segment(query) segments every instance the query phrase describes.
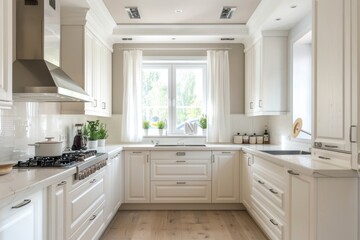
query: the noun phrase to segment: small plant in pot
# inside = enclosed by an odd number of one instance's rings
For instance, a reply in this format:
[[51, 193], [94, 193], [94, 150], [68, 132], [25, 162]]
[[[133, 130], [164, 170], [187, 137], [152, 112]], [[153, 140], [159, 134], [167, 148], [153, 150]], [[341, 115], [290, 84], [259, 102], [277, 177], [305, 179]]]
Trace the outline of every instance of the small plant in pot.
[[99, 147], [103, 147], [105, 146], [105, 142], [109, 135], [108, 136], [108, 131], [106, 127], [106, 124], [102, 123], [100, 123], [98, 133], [98, 145]]
[[100, 124], [99, 120], [95, 120], [97, 121], [86, 121], [88, 122], [87, 126], [89, 133], [88, 142], [88, 148], [91, 149], [96, 149], [98, 145], [99, 133], [99, 128]]
[[144, 136], [147, 136], [148, 135], [148, 131], [150, 127], [150, 122], [148, 120], [144, 120], [142, 124], [142, 126], [144, 130]]
[[203, 131], [203, 135], [206, 135], [207, 123], [207, 116], [203, 114], [200, 118], [199, 121], [199, 126], [202, 130]]
[[158, 121], [156, 125], [159, 131], [159, 135], [162, 136], [163, 134], [163, 130], [165, 129], [166, 125], [165, 121], [159, 120], [161, 121]]

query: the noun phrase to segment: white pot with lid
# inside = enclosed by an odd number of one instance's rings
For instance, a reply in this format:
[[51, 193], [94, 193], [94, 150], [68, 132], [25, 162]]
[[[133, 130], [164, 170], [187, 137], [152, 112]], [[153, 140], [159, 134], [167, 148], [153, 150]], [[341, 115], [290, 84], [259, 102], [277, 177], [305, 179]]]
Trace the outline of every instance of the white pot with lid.
[[62, 154], [62, 142], [58, 141], [53, 141], [54, 137], [46, 137], [47, 141], [39, 142], [34, 143], [36, 144], [29, 144], [29, 146], [34, 146], [35, 148], [35, 156], [38, 157], [50, 157], [61, 156]]

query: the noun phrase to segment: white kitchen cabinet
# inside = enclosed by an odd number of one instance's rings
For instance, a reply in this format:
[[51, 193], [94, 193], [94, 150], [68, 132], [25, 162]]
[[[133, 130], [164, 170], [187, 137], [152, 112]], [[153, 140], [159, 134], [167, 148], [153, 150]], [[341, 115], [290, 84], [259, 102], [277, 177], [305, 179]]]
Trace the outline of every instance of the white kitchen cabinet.
[[151, 151], [151, 203], [211, 203], [211, 184], [212, 174], [211, 151]]
[[315, 147], [319, 147], [332, 150], [351, 151], [351, 144], [350, 137], [351, 125], [357, 124], [352, 122], [352, 111], [351, 107], [352, 91], [352, 61], [351, 24], [353, 11], [351, 6], [354, 1], [350, 0], [314, 0], [313, 40], [314, 54], [314, 108], [313, 141]]
[[241, 186], [240, 184], [241, 190], [241, 201], [247, 209], [251, 209], [251, 203], [252, 183], [252, 169], [251, 167], [253, 163], [253, 157], [252, 155], [247, 153], [243, 153], [241, 157]]
[[246, 50], [245, 55], [246, 64], [245, 81], [245, 114], [248, 116], [273, 115], [285, 114], [287, 111], [287, 36], [262, 36], [259, 40]]
[[0, 108], [10, 108], [12, 104], [12, 75], [13, 53], [12, 45], [13, 41], [12, 39], [13, 35], [13, 15], [12, 17], [13, 9], [13, 0], [2, 0], [0, 3], [0, 65]]
[[149, 157], [150, 151], [125, 151], [125, 203], [150, 203], [150, 166]]
[[240, 203], [240, 166], [239, 151], [213, 151], [212, 174], [212, 203]]
[[358, 213], [353, 209], [358, 209], [357, 190], [357, 178], [315, 178], [304, 175], [295, 170], [287, 169], [288, 175], [288, 231], [288, 235], [285, 239], [295, 240], [299, 239], [303, 240], [326, 239], [358, 239]]
[[93, 97], [94, 101], [86, 103], [62, 103], [61, 112], [65, 114], [82, 114], [107, 117], [111, 116], [112, 112], [112, 106], [111, 102], [112, 96], [112, 91], [111, 87], [112, 81], [112, 50], [107, 48], [102, 42], [100, 38], [93, 33], [90, 29], [85, 26], [69, 25], [61, 25], [61, 32], [62, 36], [61, 43], [61, 66], [64, 71], [82, 87], [83, 87], [88, 94]]
[[44, 202], [43, 191], [38, 191], [38, 192], [31, 194], [23, 199], [14, 201], [11, 205], [3, 207], [0, 211], [0, 240], [19, 239], [37, 240], [46, 239], [44, 235], [45, 231], [45, 224], [44, 213], [46, 204]]
[[109, 224], [112, 219], [116, 213], [121, 204], [121, 192], [122, 190], [121, 185], [125, 183], [122, 178], [123, 174], [121, 166], [120, 156], [120, 152], [115, 152], [117, 153], [109, 154], [106, 169], [105, 167], [104, 185], [105, 203], [104, 214], [105, 220], [105, 224]]
[[48, 204], [47, 211], [48, 219], [47, 223], [48, 235], [48, 239], [59, 240], [66, 239], [67, 237], [65, 219], [66, 221], [66, 212], [68, 212], [67, 207], [68, 207], [66, 199], [67, 199], [69, 190], [69, 185], [71, 182], [71, 177], [69, 177], [52, 185], [48, 187]]
[[[97, 214], [93, 213], [96, 212], [101, 213], [103, 219], [103, 209], [99, 209], [99, 206], [104, 206], [105, 199], [104, 192], [104, 170], [102, 169], [97, 172], [82, 180], [75, 180], [72, 185], [67, 200], [67, 208], [68, 212], [66, 214], [66, 226], [68, 235], [70, 238], [74, 238], [74, 236], [79, 236], [80, 232], [84, 231], [84, 226], [86, 226], [97, 218]], [[102, 224], [105, 219], [101, 220]]]

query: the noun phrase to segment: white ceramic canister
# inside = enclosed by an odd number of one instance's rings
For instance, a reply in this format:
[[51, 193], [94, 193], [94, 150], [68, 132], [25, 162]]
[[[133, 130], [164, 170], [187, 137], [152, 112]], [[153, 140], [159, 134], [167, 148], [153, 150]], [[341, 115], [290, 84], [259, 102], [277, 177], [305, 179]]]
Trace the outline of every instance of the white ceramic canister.
[[234, 136], [234, 143], [237, 144], [242, 144], [243, 142], [243, 136], [238, 133], [238, 134]]
[[252, 134], [249, 138], [249, 143], [252, 144], [256, 144], [257, 137], [255, 133], [253, 136]]
[[258, 138], [256, 140], [257, 144], [263, 144], [264, 138], [264, 136], [260, 135], [256, 137]]

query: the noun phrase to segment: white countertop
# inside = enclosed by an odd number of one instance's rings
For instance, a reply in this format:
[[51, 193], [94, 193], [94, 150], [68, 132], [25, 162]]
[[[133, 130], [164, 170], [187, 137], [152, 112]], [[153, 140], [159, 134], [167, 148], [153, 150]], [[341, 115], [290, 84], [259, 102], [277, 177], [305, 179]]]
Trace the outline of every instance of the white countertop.
[[[155, 147], [154, 145], [142, 144], [128, 144], [126, 145], [109, 145], [103, 148], [98, 149], [99, 152], [106, 152], [110, 154], [123, 150], [158, 150], [162, 151], [169, 150], [174, 151], [179, 150], [183, 151], [196, 150], [210, 150], [214, 151], [219, 150], [237, 151], [241, 150], [266, 159], [270, 161], [314, 177], [357, 177], [358, 175], [356, 171], [317, 161], [312, 159], [311, 155], [272, 155], [264, 153], [259, 150], [291, 150], [288, 148], [282, 148], [281, 146], [269, 145], [250, 145], [228, 144], [207, 144], [206, 147], [200, 146], [193, 147], [185, 146], [163, 147]], [[76, 167], [67, 169], [55, 168], [49, 168], [13, 169], [12, 172], [6, 175], [0, 176], [0, 207], [11, 203], [19, 198], [23, 197], [30, 193], [44, 188], [52, 184], [59, 182], [65, 178], [72, 175], [76, 172]]]

